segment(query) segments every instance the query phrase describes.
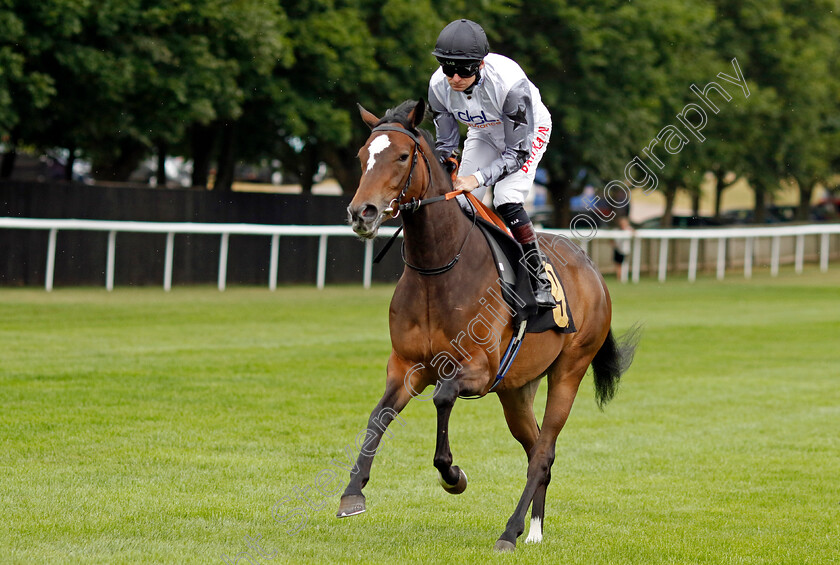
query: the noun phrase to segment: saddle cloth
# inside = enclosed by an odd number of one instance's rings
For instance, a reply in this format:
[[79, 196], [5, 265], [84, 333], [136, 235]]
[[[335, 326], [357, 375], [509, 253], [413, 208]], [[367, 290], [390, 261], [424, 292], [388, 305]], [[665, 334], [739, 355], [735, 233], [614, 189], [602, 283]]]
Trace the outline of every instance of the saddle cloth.
[[476, 224], [484, 235], [491, 249], [498, 274], [504, 300], [515, 313], [514, 320], [516, 327], [523, 320], [527, 320], [526, 333], [538, 333], [553, 329], [558, 330], [562, 333], [574, 333], [576, 330], [563, 285], [550, 259], [546, 257], [545, 269], [552, 286], [552, 294], [558, 306], [551, 310], [538, 308], [535, 301], [528, 270], [524, 264], [522, 247], [506, 232], [480, 215], [476, 219]]

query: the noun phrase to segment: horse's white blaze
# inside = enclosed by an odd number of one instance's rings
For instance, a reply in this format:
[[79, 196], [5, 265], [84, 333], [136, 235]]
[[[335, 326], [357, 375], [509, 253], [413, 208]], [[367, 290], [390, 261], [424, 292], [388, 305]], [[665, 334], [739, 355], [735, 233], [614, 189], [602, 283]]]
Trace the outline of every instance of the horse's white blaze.
[[387, 133], [377, 137], [371, 142], [368, 148], [369, 154], [366, 170], [367, 173], [374, 167], [377, 155], [382, 151], [388, 147], [391, 143]]
[[542, 540], [542, 524], [540, 518], [532, 517], [528, 536], [525, 541], [525, 543], [540, 543]]

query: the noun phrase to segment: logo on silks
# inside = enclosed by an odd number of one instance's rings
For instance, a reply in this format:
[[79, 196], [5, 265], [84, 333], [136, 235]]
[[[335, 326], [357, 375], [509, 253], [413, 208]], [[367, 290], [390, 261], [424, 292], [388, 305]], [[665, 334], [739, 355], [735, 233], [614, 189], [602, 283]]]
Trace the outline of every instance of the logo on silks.
[[496, 118], [488, 118], [485, 111], [483, 110], [478, 114], [471, 114], [468, 109], [465, 111], [459, 111], [455, 113], [458, 120], [472, 127], [486, 127], [494, 125], [501, 125], [501, 120]]
[[546, 145], [550, 132], [550, 127], [539, 126], [534, 141], [532, 142], [530, 154], [526, 162], [521, 168], [522, 171], [526, 173], [529, 171], [530, 167], [537, 155]]

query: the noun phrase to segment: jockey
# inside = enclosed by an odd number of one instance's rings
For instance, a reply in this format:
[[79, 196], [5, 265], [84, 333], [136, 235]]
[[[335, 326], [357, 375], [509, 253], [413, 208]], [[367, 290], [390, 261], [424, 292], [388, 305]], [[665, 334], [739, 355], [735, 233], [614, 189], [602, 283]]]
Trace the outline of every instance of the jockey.
[[447, 25], [440, 34], [433, 52], [441, 65], [431, 77], [428, 98], [436, 129], [436, 148], [444, 158], [449, 158], [458, 147], [460, 140], [459, 121], [468, 126], [459, 173], [453, 188], [473, 192], [481, 200], [488, 186], [494, 186], [494, 206], [523, 249], [526, 264], [531, 275], [537, 305], [552, 309], [555, 305], [534, 228], [522, 205], [533, 185], [537, 167], [549, 141], [551, 129], [551, 116], [541, 101], [540, 92], [530, 81], [518, 64], [505, 56], [489, 52], [489, 44], [481, 25], [462, 18]]

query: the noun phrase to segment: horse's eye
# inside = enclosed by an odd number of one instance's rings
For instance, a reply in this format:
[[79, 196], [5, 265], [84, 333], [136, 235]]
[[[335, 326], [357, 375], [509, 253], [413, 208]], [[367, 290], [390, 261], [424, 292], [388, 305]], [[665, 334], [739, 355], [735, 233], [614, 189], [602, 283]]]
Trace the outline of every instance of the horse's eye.
[[404, 162], [408, 160], [409, 156], [408, 152], [399, 156], [399, 161]]

